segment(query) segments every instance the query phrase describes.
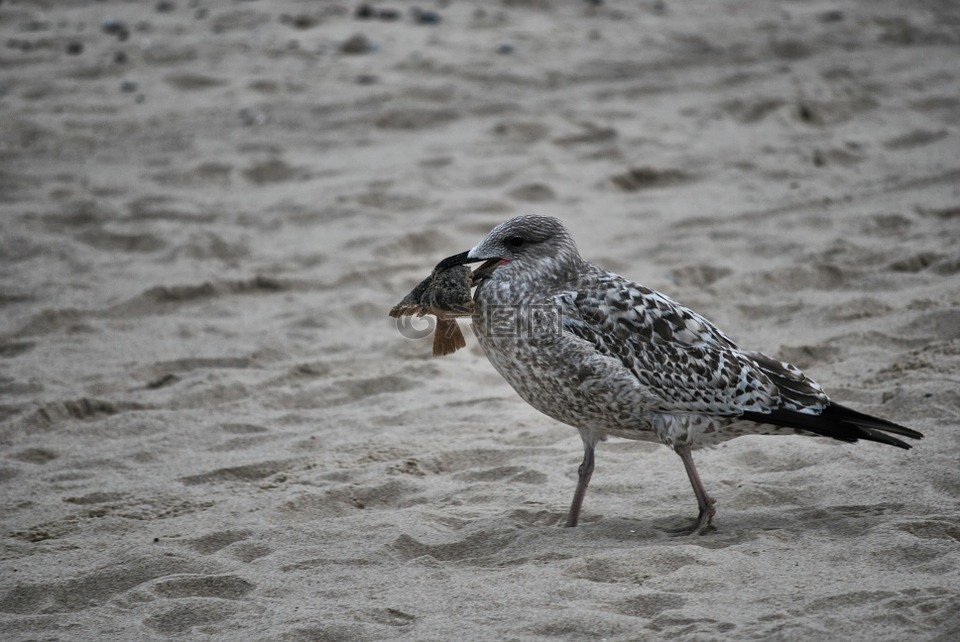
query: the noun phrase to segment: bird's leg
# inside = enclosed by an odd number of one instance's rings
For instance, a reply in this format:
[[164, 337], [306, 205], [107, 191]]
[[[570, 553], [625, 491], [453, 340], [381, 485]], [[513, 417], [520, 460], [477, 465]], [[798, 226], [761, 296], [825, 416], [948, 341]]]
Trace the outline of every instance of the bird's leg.
[[594, 470], [594, 459], [595, 441], [580, 433], [583, 438], [584, 450], [584, 455], [583, 460], [578, 470], [578, 483], [565, 526], [568, 527], [573, 527], [577, 526], [582, 505], [586, 491]]
[[708, 495], [695, 467], [689, 444], [677, 444], [674, 449], [681, 457], [698, 502], [699, 513], [696, 525], [690, 534], [703, 535], [711, 526], [711, 521], [715, 513], [714, 505], [716, 501]]

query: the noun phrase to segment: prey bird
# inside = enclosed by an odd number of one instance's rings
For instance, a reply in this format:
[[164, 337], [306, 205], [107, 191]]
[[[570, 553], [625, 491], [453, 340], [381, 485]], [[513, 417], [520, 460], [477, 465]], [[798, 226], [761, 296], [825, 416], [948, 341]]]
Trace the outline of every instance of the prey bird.
[[692, 450], [750, 434], [796, 434], [824, 436], [847, 442], [867, 440], [907, 449], [911, 446], [899, 438], [922, 439], [922, 433], [833, 402], [817, 383], [795, 366], [756, 352], [744, 351], [707, 319], [662, 294], [583, 260], [562, 221], [548, 216], [519, 216], [496, 226], [476, 247], [438, 262], [436, 271], [473, 263], [482, 263], [474, 272], [474, 333], [492, 365], [527, 403], [554, 419], [578, 429], [585, 448], [575, 493], [566, 522], [569, 528], [578, 524], [582, 503], [593, 472], [595, 445], [609, 436], [664, 443], [680, 456], [697, 499], [699, 514], [691, 534], [705, 534], [715, 514], [714, 500], [708, 495], [694, 465]]

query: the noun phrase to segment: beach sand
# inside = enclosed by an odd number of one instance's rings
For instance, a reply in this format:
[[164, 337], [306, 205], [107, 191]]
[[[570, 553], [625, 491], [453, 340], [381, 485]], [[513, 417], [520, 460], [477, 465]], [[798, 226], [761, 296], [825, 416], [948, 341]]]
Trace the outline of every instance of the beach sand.
[[[952, 2], [515, 2], [383, 3], [358, 16], [358, 3], [254, 1], [96, 2], [3, 0], [0, 11], [0, 636], [5, 640], [719, 640], [957, 640], [960, 634], [960, 5]], [[796, 362], [842, 403], [913, 427], [927, 436], [911, 450], [800, 437], [745, 437], [696, 454], [700, 474], [717, 503], [716, 531], [702, 537], [671, 537], [669, 530], [692, 523], [697, 508], [679, 458], [661, 445], [612, 440], [601, 445], [580, 528], [561, 529], [582, 453], [578, 434], [527, 407], [488, 364], [466, 325], [467, 350], [432, 359], [430, 339], [404, 339], [386, 312], [443, 257], [471, 248], [495, 224], [523, 212], [558, 216], [568, 224], [585, 258], [662, 291], [706, 315], [742, 345]]]

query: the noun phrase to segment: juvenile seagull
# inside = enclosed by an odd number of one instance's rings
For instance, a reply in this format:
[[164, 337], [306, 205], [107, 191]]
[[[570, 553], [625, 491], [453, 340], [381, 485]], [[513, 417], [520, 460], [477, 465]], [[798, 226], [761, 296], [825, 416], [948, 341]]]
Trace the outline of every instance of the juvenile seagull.
[[864, 414], [831, 401], [819, 385], [794, 366], [756, 352], [744, 351], [707, 319], [662, 294], [583, 260], [566, 228], [557, 218], [523, 215], [498, 225], [473, 249], [440, 261], [437, 270], [483, 261], [474, 273], [476, 310], [472, 320], [476, 336], [491, 363], [524, 400], [543, 413], [578, 429], [585, 449], [579, 479], [565, 526], [576, 526], [594, 467], [595, 445], [609, 435], [637, 440], [660, 441], [680, 455], [698, 502], [699, 515], [691, 534], [702, 534], [711, 526], [715, 502], [706, 492], [694, 465], [691, 450], [749, 434], [815, 434], [849, 442], [864, 439], [907, 449], [911, 446], [891, 434], [920, 440], [923, 434], [889, 421]]

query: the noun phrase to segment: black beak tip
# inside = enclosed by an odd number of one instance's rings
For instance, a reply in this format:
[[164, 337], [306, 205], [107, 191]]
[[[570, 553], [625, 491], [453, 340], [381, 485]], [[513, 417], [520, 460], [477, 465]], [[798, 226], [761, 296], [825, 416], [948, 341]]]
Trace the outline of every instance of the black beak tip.
[[439, 262], [434, 269], [440, 270], [479, 261], [468, 257], [469, 251], [466, 251], [459, 254], [448, 257]]

